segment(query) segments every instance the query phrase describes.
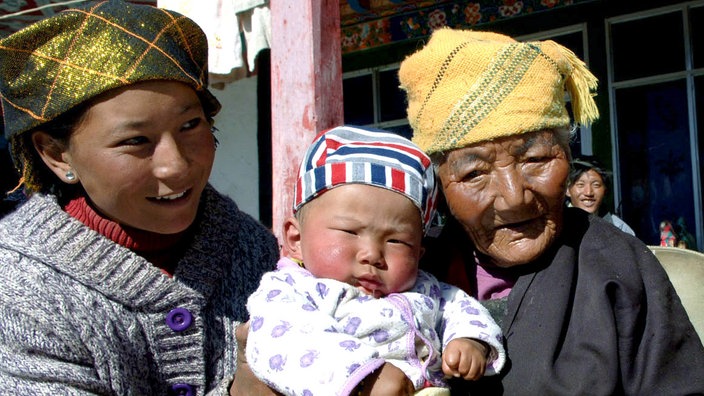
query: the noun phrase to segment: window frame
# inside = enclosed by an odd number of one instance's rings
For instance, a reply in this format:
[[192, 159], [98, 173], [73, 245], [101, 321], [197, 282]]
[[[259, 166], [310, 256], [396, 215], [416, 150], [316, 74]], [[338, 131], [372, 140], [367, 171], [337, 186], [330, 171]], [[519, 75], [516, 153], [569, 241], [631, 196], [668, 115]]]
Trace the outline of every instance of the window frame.
[[[689, 9], [704, 7], [704, 1], [699, 0], [667, 6], [605, 18], [604, 23], [606, 54], [608, 101], [610, 117], [610, 131], [612, 152], [613, 192], [614, 202], [621, 202], [623, 195], [621, 188], [621, 175], [620, 162], [622, 153], [619, 145], [618, 118], [616, 98], [618, 89], [644, 87], [669, 82], [682, 80], [686, 82], [687, 105], [690, 146], [693, 198], [695, 222], [693, 232], [697, 241], [696, 249], [702, 250], [704, 234], [704, 218], [702, 214], [702, 179], [700, 163], [704, 158], [700, 158], [704, 153], [699, 153], [699, 144], [697, 124], [697, 114], [695, 98], [695, 77], [704, 76], [704, 67], [696, 69], [693, 67], [692, 40], [689, 13]], [[684, 40], [685, 70], [615, 82], [614, 75], [614, 69], [613, 40], [611, 27], [615, 24], [631, 22], [674, 12], [681, 12]]]

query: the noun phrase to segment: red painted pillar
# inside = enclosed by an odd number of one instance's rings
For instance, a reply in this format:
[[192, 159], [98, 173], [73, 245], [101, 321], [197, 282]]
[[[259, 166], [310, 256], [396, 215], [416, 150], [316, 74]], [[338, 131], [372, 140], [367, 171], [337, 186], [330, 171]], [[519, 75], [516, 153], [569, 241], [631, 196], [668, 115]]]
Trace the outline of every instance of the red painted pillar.
[[273, 183], [272, 222], [273, 231], [281, 241], [283, 220], [292, 214], [293, 191], [301, 158], [305, 149], [318, 132], [343, 122], [343, 113], [340, 38], [340, 0], [271, 0], [272, 37], [271, 52], [272, 132]]

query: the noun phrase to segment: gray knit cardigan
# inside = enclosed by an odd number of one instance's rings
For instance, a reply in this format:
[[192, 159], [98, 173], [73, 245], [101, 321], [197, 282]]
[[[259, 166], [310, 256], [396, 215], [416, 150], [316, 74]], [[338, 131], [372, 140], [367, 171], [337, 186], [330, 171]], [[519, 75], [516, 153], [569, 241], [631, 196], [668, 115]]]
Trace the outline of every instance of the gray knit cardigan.
[[192, 241], [177, 265], [173, 278], [168, 277], [141, 257], [96, 233], [63, 211], [52, 196], [35, 195], [13, 213], [0, 220], [0, 394], [37, 395], [203, 395], [207, 393], [225, 395], [236, 368], [235, 326], [247, 318], [245, 303], [249, 294], [256, 289], [262, 273], [274, 267], [279, 255], [278, 245], [273, 235], [254, 219], [239, 210], [231, 200], [217, 193], [209, 185], [204, 194]]

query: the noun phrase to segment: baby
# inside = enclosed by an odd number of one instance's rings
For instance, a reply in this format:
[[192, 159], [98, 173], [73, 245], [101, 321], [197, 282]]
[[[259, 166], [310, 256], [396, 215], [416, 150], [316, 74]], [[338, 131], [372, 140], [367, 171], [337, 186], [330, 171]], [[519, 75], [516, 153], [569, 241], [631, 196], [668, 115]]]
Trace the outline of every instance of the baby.
[[290, 256], [281, 259], [276, 271], [265, 274], [257, 291], [249, 297], [250, 328], [245, 356], [256, 375], [274, 389], [288, 395], [317, 395], [382, 394], [383, 380], [379, 373], [397, 373], [405, 389], [425, 394], [450, 394], [444, 378], [459, 377], [469, 380], [498, 373], [505, 361], [501, 330], [483, 306], [460, 289], [441, 282], [417, 267], [423, 251], [422, 238], [434, 214], [437, 192], [431, 160], [409, 140], [392, 133], [363, 127], [341, 126], [324, 132], [315, 139], [304, 156], [295, 190], [294, 215], [284, 222], [283, 239]]

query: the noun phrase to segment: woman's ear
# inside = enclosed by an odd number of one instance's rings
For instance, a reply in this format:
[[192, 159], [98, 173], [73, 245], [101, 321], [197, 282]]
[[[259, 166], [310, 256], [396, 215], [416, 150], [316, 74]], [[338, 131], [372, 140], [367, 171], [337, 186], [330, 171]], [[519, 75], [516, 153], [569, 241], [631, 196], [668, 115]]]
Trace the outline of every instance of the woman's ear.
[[301, 249], [301, 223], [294, 217], [290, 217], [285, 220], [283, 225], [284, 247], [290, 257], [300, 260], [303, 260]]
[[68, 161], [69, 156], [62, 144], [45, 132], [41, 131], [37, 131], [32, 134], [31, 138], [35, 149], [43, 161], [52, 172], [62, 181], [69, 184], [73, 184], [78, 182], [78, 178]]

